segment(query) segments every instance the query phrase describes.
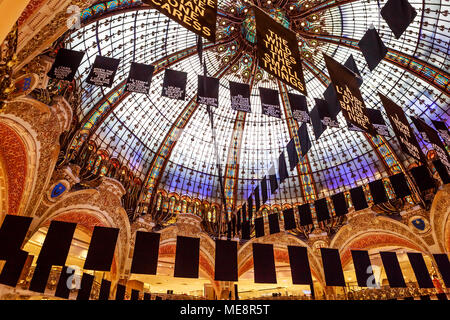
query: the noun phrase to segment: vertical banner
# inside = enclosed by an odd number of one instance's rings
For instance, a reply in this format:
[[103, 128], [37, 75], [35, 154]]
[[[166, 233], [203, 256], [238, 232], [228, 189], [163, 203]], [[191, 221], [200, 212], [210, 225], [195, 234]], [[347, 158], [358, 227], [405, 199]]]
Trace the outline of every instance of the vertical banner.
[[325, 128], [329, 126], [329, 127], [333, 127], [338, 128], [339, 124], [336, 118], [337, 117], [332, 117], [330, 110], [330, 107], [327, 101], [322, 99], [315, 99], [316, 104], [315, 108], [317, 108], [320, 120]]
[[277, 179], [275, 168], [273, 165], [269, 170], [269, 176], [270, 186], [271, 194], [274, 194], [278, 188], [278, 184]]
[[253, 192], [255, 200], [255, 214], [259, 211], [261, 204], [260, 197], [259, 186], [257, 185], [254, 190]]
[[302, 156], [305, 156], [312, 146], [311, 141], [308, 133], [307, 126], [304, 122], [299, 128], [298, 132], [298, 136], [300, 141], [301, 149]]
[[250, 89], [250, 85], [246, 84], [229, 81], [230, 94], [231, 102], [231, 106], [233, 110], [245, 112], [251, 112], [251, 108], [250, 97], [251, 94]]
[[198, 278], [199, 268], [200, 241], [200, 238], [196, 238], [180, 236], [177, 236], [176, 251], [174, 273], [174, 277], [193, 278]]
[[119, 234], [119, 229], [115, 228], [111, 228], [95, 226], [94, 229], [88, 251], [84, 266], [84, 269], [88, 270], [105, 271], [110, 271], [113, 259], [116, 246], [117, 239]]
[[291, 139], [287, 146], [288, 158], [290, 166], [290, 170], [292, 171], [295, 168], [299, 161], [299, 159], [295, 143], [295, 138]]
[[363, 188], [360, 186], [361, 187], [356, 187], [351, 189], [350, 192], [351, 197], [353, 205], [354, 205], [355, 211], [361, 210], [367, 208], [368, 206], [365, 196]]
[[262, 114], [278, 118], [281, 118], [281, 111], [279, 98], [278, 91], [276, 90], [265, 88], [261, 88], [260, 86], [259, 90], [261, 102], [262, 110]]
[[173, 99], [184, 100], [186, 95], [187, 76], [186, 72], [172, 70], [166, 68], [164, 77], [163, 84], [162, 96], [167, 97]]
[[315, 98], [316, 102], [316, 106], [312, 109], [310, 113], [311, 121], [313, 128], [314, 135], [316, 140], [318, 140], [324, 131], [326, 130], [327, 126], [322, 123], [321, 118], [319, 113], [319, 109], [317, 104], [317, 100], [320, 100]]
[[131, 268], [130, 272], [138, 274], [151, 274], [155, 275], [157, 273], [157, 269], [159, 249], [160, 237], [160, 233], [156, 233], [148, 232], [137, 231]]
[[307, 100], [305, 96], [291, 93], [288, 93], [289, 104], [290, 104], [292, 115], [294, 119], [300, 122], [308, 123], [310, 122], [310, 118], [307, 106]]
[[420, 288], [434, 288], [434, 286], [424, 259], [421, 253], [416, 253], [408, 252], [407, 255], [412, 267], [417, 281]]
[[401, 287], [405, 288], [406, 286], [401, 269], [397, 256], [395, 252], [381, 252], [380, 250], [380, 254], [382, 261], [390, 287], [395, 288]]
[[47, 75], [51, 78], [59, 80], [70, 81], [74, 79], [75, 74], [79, 67], [84, 56], [85, 52], [80, 52], [62, 48], [58, 50], [55, 60], [50, 70]]
[[368, 287], [372, 286], [375, 287], [376, 283], [369, 283], [369, 280], [374, 277], [371, 263], [368, 251], [356, 250], [351, 250], [351, 253], [355, 270], [355, 274], [357, 278], [358, 286], [361, 287]]
[[294, 213], [294, 209], [292, 208], [287, 208], [289, 209], [284, 209], [283, 212], [284, 229], [287, 230], [295, 229], [297, 227], [296, 224]]
[[450, 263], [447, 254], [443, 253], [444, 254], [433, 254], [433, 256], [435, 260], [445, 285], [448, 289], [450, 286]]
[[375, 129], [378, 135], [385, 136], [389, 137], [389, 131], [387, 126], [383, 118], [382, 114], [380, 110], [376, 109], [367, 108], [366, 111], [370, 121]]
[[401, 147], [402, 151], [408, 154], [417, 160], [423, 163], [426, 163], [426, 158], [423, 153], [418, 143], [403, 111], [401, 107], [397, 105], [392, 101], [380, 93], [379, 94], [380, 98], [386, 111], [388, 117]]
[[388, 50], [381, 39], [376, 29], [372, 27], [372, 28], [368, 29], [364, 35], [359, 42], [358, 45], [368, 65], [370, 71], [373, 71], [376, 67], [384, 58], [387, 54]]
[[185, 1], [172, 1], [150, 0], [143, 0], [143, 2], [149, 5], [183, 26], [187, 29], [205, 38], [214, 43], [216, 39], [217, 1], [218, 0], [207, 0]]
[[419, 131], [424, 132], [436, 153], [437, 153], [438, 157], [445, 166], [450, 173], [450, 158], [449, 154], [446, 149], [438, 134], [433, 128], [429, 126], [423, 121], [421, 119], [412, 117], [413, 122]]
[[300, 224], [301, 226], [312, 225], [313, 223], [310, 205], [309, 203], [305, 203], [305, 204], [298, 206], [298, 210], [300, 219]]
[[376, 132], [369, 120], [364, 102], [354, 73], [344, 66], [340, 64], [332, 58], [325, 54], [323, 54], [324, 59], [332, 82], [336, 91], [337, 97], [343, 114], [347, 121], [368, 133], [375, 136]]
[[323, 199], [315, 200], [314, 206], [315, 205], [317, 220], [319, 222], [330, 219], [330, 216], [327, 204], [326, 198], [321, 198]]
[[237, 241], [229, 241], [216, 239], [215, 254], [215, 276], [214, 280], [219, 281], [238, 281], [238, 273], [237, 250]]
[[369, 182], [369, 186], [370, 192], [373, 198], [374, 204], [379, 204], [384, 203], [388, 201], [388, 196], [387, 198], [386, 192], [383, 181], [381, 179], [375, 181]]
[[253, 243], [253, 252], [254, 274], [254, 283], [277, 283], [273, 245], [271, 244]]
[[91, 291], [93, 284], [94, 280], [94, 276], [86, 273], [83, 273], [81, 281], [76, 300], [89, 300], [90, 298]]
[[309, 262], [308, 255], [306, 247], [294, 246], [288, 246], [289, 261], [291, 270], [292, 282], [295, 286], [297, 284], [302, 285], [313, 284]]
[[259, 217], [254, 220], [255, 228], [255, 237], [262, 237], [265, 235], [264, 228], [264, 221], [263, 217]]
[[269, 226], [269, 232], [270, 234], [279, 233], [280, 231], [279, 224], [278, 213], [268, 214]]
[[388, 0], [380, 12], [381, 15], [388, 25], [394, 34], [396, 39], [399, 39], [404, 32], [413, 21], [417, 14], [417, 13], [413, 6], [406, 0]]
[[218, 107], [219, 87], [219, 78], [207, 77], [198, 75], [198, 86], [197, 103], [217, 107]]
[[335, 210], [336, 216], [342, 216], [347, 214], [348, 213], [348, 209], [345, 197], [345, 195], [342, 191], [341, 193], [335, 194], [331, 196], [331, 199], [333, 203], [333, 206]]
[[129, 75], [127, 79], [126, 86], [126, 91], [130, 92], [134, 92], [144, 94], [150, 93], [149, 92], [152, 78], [155, 68], [153, 65], [149, 65], [133, 62], [131, 64]]
[[265, 175], [264, 177], [261, 181], [261, 188], [262, 202], [264, 205], [267, 201], [268, 199], [267, 184], [267, 180]]
[[98, 300], [109, 300], [110, 291], [111, 287], [111, 281], [110, 281], [103, 279], [102, 279], [99, 296]]
[[450, 145], [450, 134], [447, 127], [445, 122], [442, 121], [432, 120], [432, 122], [436, 129], [439, 133], [447, 145]]
[[326, 284], [328, 286], [345, 286], [345, 280], [342, 267], [339, 253], [339, 249], [321, 248], [321, 254], [323, 265]]
[[280, 183], [284, 182], [288, 177], [287, 165], [286, 164], [284, 152], [282, 152], [279, 157], [278, 164], [279, 175], [280, 179]]
[[260, 66], [267, 72], [288, 85], [297, 90], [302, 94], [307, 95], [306, 87], [301, 64], [302, 61], [300, 55], [298, 42], [296, 33], [280, 24], [273, 19], [257, 7], [253, 7], [255, 15], [256, 25], [257, 55]]
[[98, 86], [112, 87], [114, 80], [120, 61], [119, 59], [109, 58], [110, 57], [97, 56], [95, 60], [91, 70], [86, 80], [87, 83]]
[[398, 198], [402, 198], [411, 195], [411, 191], [408, 184], [405, 176], [403, 172], [399, 173], [391, 176], [388, 176], [392, 186], [397, 197]]

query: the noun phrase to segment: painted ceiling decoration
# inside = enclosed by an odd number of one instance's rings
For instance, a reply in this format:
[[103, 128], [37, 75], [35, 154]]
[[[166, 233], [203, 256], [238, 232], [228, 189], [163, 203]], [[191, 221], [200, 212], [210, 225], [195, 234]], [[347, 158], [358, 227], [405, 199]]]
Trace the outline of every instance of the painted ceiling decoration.
[[[388, 119], [378, 94], [385, 96], [402, 108], [407, 117], [418, 117], [432, 128], [435, 121], [448, 123], [449, 113], [448, 35], [446, 5], [438, 1], [409, 1], [408, 23], [394, 27], [386, 13], [380, 12], [385, 3], [354, 0], [281, 1], [219, 0], [217, 4], [215, 43], [203, 39], [203, 54], [208, 75], [219, 80], [218, 105], [214, 110], [214, 129], [218, 146], [218, 162], [222, 164], [227, 211], [232, 213], [245, 203], [261, 180], [278, 167], [280, 154], [288, 155], [288, 142], [298, 150], [303, 149], [298, 133], [301, 125], [291, 111], [294, 94], [302, 93], [263, 70], [257, 51], [257, 27], [252, 7], [256, 6], [279, 25], [293, 31], [296, 37], [307, 97], [301, 108], [308, 118], [319, 99], [326, 100], [325, 92], [331, 81], [324, 57], [343, 65], [347, 60], [352, 61], [351, 74], [359, 74], [363, 81], [352, 89], [363, 99], [366, 108]], [[220, 204], [220, 191], [210, 119], [205, 106], [197, 102], [198, 77], [204, 70], [197, 56], [197, 35], [141, 1], [102, 1], [81, 12], [83, 27], [65, 35], [59, 44], [68, 49], [85, 53], [74, 79], [81, 93], [81, 104], [75, 112], [82, 126], [72, 141], [70, 156], [76, 157], [88, 146], [99, 154], [99, 161], [91, 164], [101, 172], [105, 162], [117, 161], [117, 167], [127, 171], [139, 187], [138, 200], [145, 208], [155, 202], [159, 191]], [[310, 124], [302, 126], [302, 136], [312, 140], [308, 153], [293, 165], [288, 177], [268, 199], [268, 204], [302, 204], [334, 195], [404, 171], [417, 160], [403, 152], [391, 128], [388, 135], [381, 136], [348, 129], [346, 118], [339, 112], [335, 120], [338, 127], [329, 127], [317, 138]], [[114, 78], [109, 87], [93, 86], [87, 81], [97, 56], [120, 60]], [[135, 93], [125, 89], [131, 62], [154, 66], [148, 94]], [[169, 69], [187, 74], [185, 98], [175, 100], [160, 96], [166, 73]], [[360, 42], [368, 30], [375, 30], [386, 49], [375, 66], [371, 65]], [[264, 115], [261, 111], [260, 89], [278, 91], [280, 99], [276, 117]], [[246, 84], [248, 103], [239, 108], [230, 99], [233, 83]], [[417, 134], [417, 144], [425, 153], [434, 147]]]

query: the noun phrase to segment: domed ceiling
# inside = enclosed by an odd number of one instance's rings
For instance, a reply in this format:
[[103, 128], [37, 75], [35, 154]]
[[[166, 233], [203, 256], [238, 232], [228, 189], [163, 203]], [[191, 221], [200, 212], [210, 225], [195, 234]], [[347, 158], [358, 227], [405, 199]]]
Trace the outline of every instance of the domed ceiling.
[[[361, 90], [366, 106], [384, 111], [377, 94], [378, 90], [403, 107], [408, 116], [417, 115], [431, 125], [431, 119], [449, 121], [448, 61], [449, 55], [449, 2], [409, 0], [419, 14], [398, 41], [379, 14], [384, 1], [342, 0], [291, 1], [287, 0], [260, 1], [218, 0], [217, 44], [205, 42], [204, 55], [209, 76], [220, 77], [219, 107], [214, 109], [214, 119], [220, 163], [225, 177], [225, 190], [230, 207], [239, 204], [246, 199], [262, 177], [266, 175], [298, 128], [286, 100], [286, 92], [296, 92], [271, 77], [256, 65], [255, 28], [251, 5], [257, 5], [281, 23], [297, 33], [308, 95], [308, 110], [314, 108], [314, 98], [321, 98], [330, 80], [321, 53], [326, 53], [342, 63], [352, 54], [364, 80]], [[194, 98], [197, 92], [197, 75], [203, 72], [196, 51], [196, 35], [140, 1], [110, 1], [96, 4], [83, 12], [83, 27], [66, 36], [65, 47], [86, 52], [77, 76], [77, 83], [82, 91], [82, 103], [77, 113], [83, 127], [84, 139], [91, 139], [101, 149], [130, 169], [146, 186], [145, 201], [158, 189], [220, 203], [220, 191], [210, 122], [205, 106], [197, 105]], [[270, 203], [302, 203], [311, 199], [324, 197], [400, 171], [399, 165], [407, 166], [414, 161], [402, 154], [392, 132], [390, 138], [372, 138], [362, 133], [348, 130], [341, 113], [338, 117], [340, 128], [328, 128], [318, 141], [314, 137], [312, 126], [308, 125], [313, 147], [276, 193], [270, 196]], [[356, 44], [371, 24], [378, 30], [383, 41], [390, 50], [387, 57], [371, 73]], [[113, 88], [90, 86], [85, 80], [97, 54], [121, 59]], [[123, 88], [132, 61], [156, 65], [150, 93], [146, 95], [124, 93]], [[185, 101], [173, 100], [161, 96], [164, 67], [188, 72], [187, 96]], [[231, 110], [228, 81], [249, 83], [252, 87], [251, 114]], [[266, 116], [261, 113], [259, 86], [279, 90], [282, 103], [282, 119]], [[425, 149], [430, 147], [419, 139]]]

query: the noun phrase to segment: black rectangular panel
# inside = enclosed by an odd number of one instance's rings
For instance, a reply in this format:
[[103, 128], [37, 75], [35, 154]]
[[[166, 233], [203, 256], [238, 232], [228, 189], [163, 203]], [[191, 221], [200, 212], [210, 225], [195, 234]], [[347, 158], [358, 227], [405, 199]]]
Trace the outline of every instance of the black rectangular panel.
[[251, 195], [250, 195], [247, 202], [248, 202], [248, 214], [250, 222], [252, 220], [253, 212], [253, 199]]
[[317, 219], [319, 222], [322, 221], [329, 219], [330, 219], [330, 216], [326, 200], [327, 199], [323, 198], [315, 201], [315, 206]]
[[115, 300], [124, 300], [125, 298], [126, 286], [119, 284], [117, 286]]
[[0, 275], [0, 284], [2, 284], [13, 287], [16, 287], [27, 259], [28, 253], [24, 251], [19, 251], [14, 255], [10, 255], [3, 267], [2, 271]]
[[93, 231], [86, 260], [84, 265], [84, 269], [88, 270], [103, 271], [110, 271], [116, 245], [117, 239], [119, 233], [119, 229], [115, 228], [111, 228], [95, 226]]
[[255, 200], [255, 214], [258, 213], [259, 210], [261, 205], [260, 196], [259, 186], [256, 186], [253, 192], [253, 193]]
[[200, 238], [185, 237], [181, 236], [177, 236], [176, 253], [174, 273], [174, 277], [198, 278], [199, 264]]
[[241, 239], [248, 240], [250, 239], [250, 222], [248, 221], [244, 221], [242, 224], [242, 235]]
[[345, 286], [345, 281], [338, 249], [321, 248], [321, 253], [324, 271], [326, 283], [327, 286]]
[[264, 176], [260, 183], [261, 185], [261, 189], [262, 203], [264, 204], [268, 199], [267, 182], [266, 176]]
[[68, 287], [68, 280], [73, 278], [75, 271], [75, 270], [66, 266], [65, 265], [62, 269], [55, 292], [55, 297], [57, 297], [67, 299], [69, 298], [70, 292], [69, 286], [72, 287], [71, 286], [71, 282], [70, 281]]
[[358, 45], [367, 63], [370, 71], [374, 70], [376, 67], [383, 59], [386, 55], [388, 51], [375, 28], [371, 28], [373, 29], [368, 29], [362, 38], [359, 42]]
[[62, 48], [59, 49], [54, 62], [50, 70], [47, 74], [50, 78], [66, 81], [73, 81], [75, 75], [82, 61], [85, 52], [81, 52], [75, 51], [68, 49]]
[[404, 174], [403, 172], [397, 174], [390, 176], [389, 175], [389, 179], [393, 188], [397, 198], [402, 198], [411, 195], [411, 191], [408, 184]]
[[434, 166], [439, 175], [439, 176], [442, 180], [443, 184], [447, 184], [450, 183], [450, 177], [449, 173], [447, 169], [443, 164], [441, 160], [434, 160], [433, 163]]
[[294, 209], [293, 208], [290, 208], [283, 210], [284, 229], [287, 230], [295, 229], [297, 227], [296, 224], [294, 213]]
[[278, 165], [279, 170], [280, 184], [288, 178], [288, 174], [286, 162], [284, 152], [282, 152], [279, 157], [279, 167]]
[[131, 292], [131, 296], [130, 300], [139, 300], [139, 290], [134, 289], [133, 288]]
[[336, 194], [331, 196], [331, 197], [335, 211], [335, 214], [338, 216], [342, 216], [348, 213], [348, 209], [346, 200], [345, 195], [342, 191], [341, 193]]
[[440, 273], [444, 282], [445, 285], [448, 289], [450, 286], [450, 263], [447, 254], [443, 253], [445, 254], [433, 254], [434, 257]]
[[410, 170], [411, 173], [416, 183], [416, 184], [421, 192], [434, 188], [436, 186], [434, 180], [431, 176], [429, 171], [426, 165], [422, 165], [422, 166], [415, 167]]
[[399, 39], [413, 21], [417, 15], [417, 12], [411, 4], [406, 0], [388, 0], [381, 10], [380, 13], [383, 18], [386, 22], [394, 34], [396, 39]]
[[132, 263], [131, 269], [130, 273], [143, 274], [151, 274], [155, 275], [157, 271], [158, 255], [160, 239], [160, 233], [145, 232], [139, 231], [136, 234], [136, 238]]
[[32, 279], [31, 279], [29, 287], [29, 290], [42, 293], [45, 291], [50, 273], [51, 271], [51, 265], [43, 264], [38, 264], [35, 268]]
[[149, 293], [144, 293], [144, 299], [142, 300], [151, 300], [151, 294]]
[[184, 100], [186, 96], [187, 74], [186, 72], [179, 71], [168, 69], [166, 69], [164, 77], [163, 84], [162, 96], [174, 99], [180, 100]]
[[307, 203], [299, 206], [298, 205], [298, 209], [300, 220], [300, 225], [303, 226], [314, 224], [313, 223], [311, 212], [310, 204]]
[[251, 112], [251, 100], [250, 102], [251, 90], [249, 84], [238, 83], [229, 81], [231, 104], [232, 109], [237, 110], [235, 111]]
[[238, 281], [237, 253], [237, 241], [228, 241], [216, 239], [216, 243], [215, 254], [215, 281]]
[[278, 215], [278, 213], [268, 214], [269, 226], [269, 230], [270, 234], [279, 233], [280, 231]]
[[298, 133], [298, 135], [300, 142], [302, 156], [305, 156], [312, 146], [310, 138], [308, 133], [307, 126], [304, 122], [299, 128]]
[[373, 181], [369, 183], [369, 187], [371, 194], [373, 198], [374, 204], [379, 204], [387, 202], [388, 200], [385, 189], [383, 181], [381, 179], [379, 180]]
[[58, 221], [51, 221], [47, 234], [44, 241], [38, 258], [36, 263], [39, 265], [53, 265], [64, 266], [69, 252], [74, 232], [77, 224], [73, 223]]
[[99, 86], [103, 86], [111, 88], [114, 82], [114, 80], [120, 61], [120, 59], [113, 58], [101, 56], [97, 56], [89, 74], [85, 81], [89, 84]]
[[219, 85], [219, 79], [211, 77], [205, 77], [198, 74], [198, 84], [197, 103], [211, 106], [218, 107]]
[[397, 287], [406, 287], [402, 272], [395, 252], [380, 252], [381, 259], [387, 276], [390, 287], [394, 288]]
[[436, 295], [438, 300], [448, 300], [446, 293], [437, 293]]
[[27, 232], [32, 221], [32, 217], [27, 217], [12, 215], [6, 215], [3, 221], [2, 225], [0, 229], [0, 260], [7, 260], [9, 256], [17, 254], [20, 251]]
[[356, 276], [359, 287], [366, 287], [375, 286], [375, 283], [372, 283], [369, 279], [373, 277], [373, 273], [370, 259], [368, 251], [356, 250], [351, 250], [352, 257]]
[[428, 295], [421, 295], [420, 298], [420, 300], [431, 300], [430, 296]]
[[412, 267], [416, 278], [420, 288], [434, 288], [434, 285], [431, 278], [425, 262], [423, 257], [421, 253], [412, 253], [408, 252], [407, 255]]
[[109, 300], [110, 291], [111, 287], [111, 282], [107, 280], [103, 279], [101, 284], [99, 296], [99, 300]]
[[259, 217], [254, 220], [255, 230], [255, 237], [263, 237], [264, 235], [264, 222], [263, 217]]
[[84, 272], [81, 281], [80, 288], [78, 292], [76, 300], [89, 300], [93, 283], [95, 277], [91, 275]]
[[288, 246], [288, 251], [291, 271], [292, 279], [292, 284], [312, 284], [312, 278], [311, 273], [307, 251], [307, 247], [293, 246]]
[[298, 155], [295, 143], [295, 139], [294, 138], [290, 140], [286, 148], [287, 148], [289, 164], [290, 164], [290, 169], [291, 171], [295, 168], [299, 161]]
[[311, 111], [310, 113], [311, 121], [313, 127], [313, 131], [315, 136], [315, 140], [318, 140], [322, 134], [327, 128], [322, 122], [320, 118], [319, 110], [317, 104]]
[[148, 65], [140, 63], [132, 62], [130, 68], [130, 70], [126, 85], [126, 90], [129, 92], [135, 92], [143, 94], [148, 94], [150, 89], [151, 81], [155, 68], [153, 65]]
[[277, 283], [276, 275], [274, 254], [273, 249], [273, 245], [269, 244], [253, 243], [253, 251], [254, 273], [254, 283]]
[[261, 88], [260, 86], [259, 90], [261, 102], [262, 110], [262, 114], [278, 118], [281, 118], [281, 111], [279, 99], [279, 94], [277, 90], [270, 89], [266, 88]]
[[350, 191], [350, 193], [353, 205], [354, 205], [355, 211], [361, 210], [367, 208], [368, 206], [363, 189], [362, 187], [355, 187], [357, 188], [352, 188]]

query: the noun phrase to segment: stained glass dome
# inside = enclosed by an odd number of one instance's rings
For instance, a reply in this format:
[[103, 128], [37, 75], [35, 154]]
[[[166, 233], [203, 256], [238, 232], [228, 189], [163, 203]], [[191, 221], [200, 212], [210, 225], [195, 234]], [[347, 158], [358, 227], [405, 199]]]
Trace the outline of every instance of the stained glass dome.
[[[361, 90], [366, 106], [384, 111], [377, 94], [381, 92], [403, 107], [407, 116], [419, 116], [431, 125], [431, 120], [449, 121], [448, 61], [449, 57], [449, 4], [441, 1], [425, 1], [409, 0], [419, 14], [398, 41], [379, 14], [384, 1], [343, 0], [339, 1], [319, 0], [298, 1], [284, 0], [260, 1], [218, 0], [217, 43], [206, 42], [204, 53], [208, 75], [220, 78], [219, 106], [213, 110], [220, 165], [224, 174], [225, 195], [230, 212], [244, 202], [257, 184], [277, 162], [278, 157], [298, 129], [298, 124], [292, 117], [286, 93], [295, 91], [270, 76], [257, 66], [253, 27], [246, 9], [252, 4], [258, 5], [297, 33], [308, 94], [308, 110], [314, 108], [314, 98], [322, 98], [329, 81], [322, 52], [342, 63], [352, 54], [364, 80]], [[82, 102], [76, 113], [83, 129], [71, 148], [76, 149], [87, 139], [109, 159], [130, 172], [144, 187], [140, 201], [147, 204], [158, 190], [220, 204], [220, 188], [210, 121], [205, 106], [196, 104], [197, 76], [203, 72], [198, 56], [196, 35], [140, 1], [110, 1], [99, 3], [84, 11], [82, 28], [68, 34], [64, 41], [65, 47], [86, 53], [75, 79], [82, 93]], [[371, 137], [361, 132], [349, 131], [343, 116], [338, 114], [339, 128], [328, 128], [317, 141], [309, 125], [312, 148], [275, 194], [269, 196], [269, 204], [303, 203], [324, 197], [399, 172], [415, 161], [401, 152], [392, 132], [390, 137]], [[385, 59], [371, 73], [357, 44], [370, 26], [376, 27], [389, 51]], [[85, 80], [97, 55], [120, 58], [120, 65], [112, 88], [90, 86]], [[146, 95], [124, 92], [124, 84], [132, 61], [156, 65], [150, 92]], [[161, 96], [164, 68], [188, 72], [187, 95], [185, 101], [171, 100]], [[237, 112], [230, 108], [229, 81], [250, 83], [252, 113]], [[282, 110], [282, 119], [262, 115], [258, 87], [279, 90]], [[426, 150], [431, 148], [419, 137], [419, 141]]]

